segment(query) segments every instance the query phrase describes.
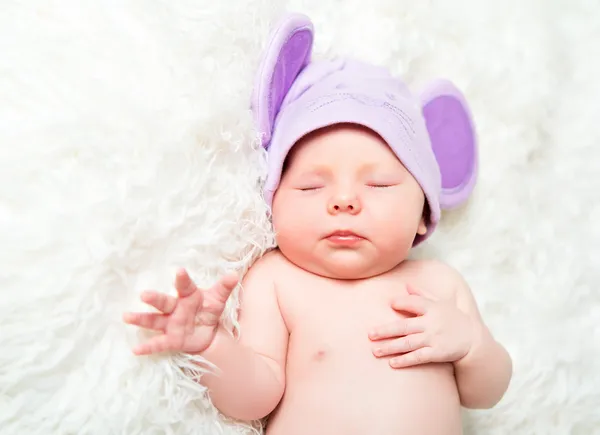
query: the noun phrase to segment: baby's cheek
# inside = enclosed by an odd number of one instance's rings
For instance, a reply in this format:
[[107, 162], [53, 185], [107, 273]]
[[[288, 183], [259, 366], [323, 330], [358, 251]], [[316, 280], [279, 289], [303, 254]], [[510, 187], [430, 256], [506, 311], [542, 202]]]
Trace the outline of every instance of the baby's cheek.
[[400, 213], [389, 213], [379, 219], [370, 226], [371, 230], [371, 240], [381, 256], [392, 259], [399, 262], [405, 259], [413, 244], [414, 239], [416, 235], [416, 227], [412, 222], [408, 222], [405, 216]]
[[318, 219], [314, 218], [306, 207], [291, 207], [284, 209], [273, 209], [273, 225], [276, 233], [278, 244], [282, 245], [304, 245], [311, 240], [315, 238], [315, 234], [318, 233]]
[[298, 222], [300, 225], [294, 225], [294, 220], [288, 220], [285, 225], [280, 226], [280, 230], [276, 230], [276, 239], [277, 245], [282, 254], [289, 260], [299, 266], [304, 267], [314, 262], [315, 244], [315, 238], [304, 222]]

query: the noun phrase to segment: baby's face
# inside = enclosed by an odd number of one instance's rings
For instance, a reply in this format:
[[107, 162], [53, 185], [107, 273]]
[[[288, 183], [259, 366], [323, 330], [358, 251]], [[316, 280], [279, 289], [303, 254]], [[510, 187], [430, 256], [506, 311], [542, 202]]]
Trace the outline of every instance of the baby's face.
[[273, 222], [277, 235], [277, 243], [284, 256], [297, 265], [313, 273], [337, 279], [356, 279], [370, 277], [389, 270], [406, 258], [416, 235], [426, 233], [426, 227], [423, 217], [424, 195], [419, 185], [383, 140], [370, 130], [356, 126], [340, 125], [313, 133], [295, 146], [288, 160], [288, 165], [273, 200]]

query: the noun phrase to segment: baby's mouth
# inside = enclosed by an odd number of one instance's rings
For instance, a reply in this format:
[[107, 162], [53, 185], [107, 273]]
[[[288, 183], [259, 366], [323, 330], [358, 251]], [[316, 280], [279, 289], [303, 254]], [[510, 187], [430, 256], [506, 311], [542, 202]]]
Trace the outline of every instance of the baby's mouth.
[[364, 240], [364, 237], [352, 231], [346, 230], [338, 230], [331, 233], [324, 238], [334, 244], [338, 245], [349, 246], [357, 244]]

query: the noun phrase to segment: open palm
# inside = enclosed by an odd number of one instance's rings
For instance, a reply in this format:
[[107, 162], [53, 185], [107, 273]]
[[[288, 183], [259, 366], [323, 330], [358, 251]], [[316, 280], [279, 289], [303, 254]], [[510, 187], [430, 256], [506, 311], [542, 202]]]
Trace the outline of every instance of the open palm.
[[171, 351], [189, 353], [199, 353], [209, 347], [214, 337], [228, 297], [237, 284], [238, 280], [235, 276], [227, 276], [223, 278], [210, 288], [205, 290], [199, 289], [193, 282], [185, 270], [181, 269], [176, 273], [175, 286], [178, 296], [176, 297], [153, 291], [146, 291], [141, 294], [141, 300], [157, 309], [159, 313], [125, 313], [123, 318], [126, 323], [161, 332], [162, 333], [136, 346], [132, 351], [137, 355], [143, 355]]

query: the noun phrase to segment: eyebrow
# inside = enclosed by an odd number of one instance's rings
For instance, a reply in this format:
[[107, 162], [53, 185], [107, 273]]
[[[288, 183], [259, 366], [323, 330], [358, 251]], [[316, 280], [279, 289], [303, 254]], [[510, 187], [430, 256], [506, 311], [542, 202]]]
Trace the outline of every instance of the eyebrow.
[[[331, 173], [331, 169], [328, 166], [320, 164], [322, 165], [317, 165], [306, 170], [300, 172], [299, 175], [312, 175], [323, 176]], [[366, 163], [359, 166], [358, 172], [363, 175], [372, 171], [376, 169], [381, 164], [375, 163]]]
[[331, 170], [327, 168], [327, 167], [323, 165], [318, 165], [320, 166], [313, 167], [306, 170], [300, 171], [298, 175], [305, 176], [311, 175], [324, 176], [332, 172], [331, 171]]

